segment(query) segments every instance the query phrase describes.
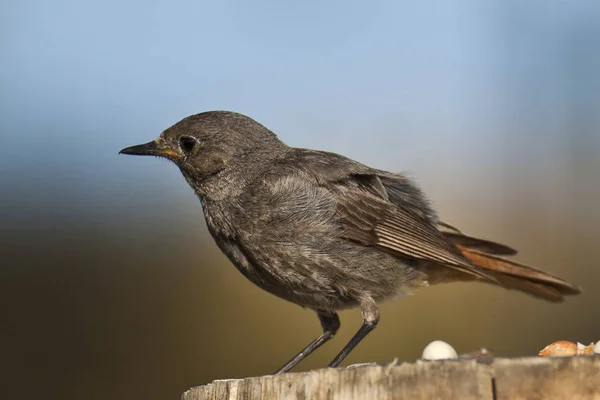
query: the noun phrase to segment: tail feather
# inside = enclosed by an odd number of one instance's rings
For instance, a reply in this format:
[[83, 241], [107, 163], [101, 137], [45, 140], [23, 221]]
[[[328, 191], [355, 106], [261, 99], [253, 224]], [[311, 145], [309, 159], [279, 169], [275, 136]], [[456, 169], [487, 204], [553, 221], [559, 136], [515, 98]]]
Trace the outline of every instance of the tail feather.
[[450, 225], [440, 221], [438, 221], [438, 228], [445, 238], [450, 242], [458, 246], [462, 246], [470, 249], [479, 250], [489, 254], [504, 255], [513, 255], [518, 254], [516, 250], [508, 246], [498, 243], [482, 239], [475, 238], [464, 234], [456, 228]]
[[461, 233], [445, 232], [443, 234], [445, 238], [457, 246], [461, 246], [472, 250], [476, 250], [490, 254], [499, 255], [513, 255], [518, 254], [516, 250], [510, 247], [494, 242], [468, 236]]
[[516, 289], [546, 300], [557, 302], [563, 300], [563, 295], [573, 295], [581, 293], [581, 289], [577, 286], [570, 283], [558, 277], [538, 269], [528, 266], [488, 253], [461, 245], [456, 245], [471, 263], [486, 273], [496, 278], [499, 283], [509, 289]]
[[563, 302], [564, 300], [563, 294], [557, 289], [551, 286], [515, 277], [510, 275], [506, 275], [499, 273], [491, 273], [504, 288], [513, 290], [517, 290], [547, 301], [554, 302]]

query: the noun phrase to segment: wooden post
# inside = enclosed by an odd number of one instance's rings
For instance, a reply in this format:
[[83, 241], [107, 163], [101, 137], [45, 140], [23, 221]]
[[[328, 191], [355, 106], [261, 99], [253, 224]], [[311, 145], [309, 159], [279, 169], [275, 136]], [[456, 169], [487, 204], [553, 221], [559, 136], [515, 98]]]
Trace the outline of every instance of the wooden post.
[[261, 399], [459, 399], [487, 399], [492, 400], [513, 399], [600, 399], [600, 355], [562, 358], [535, 357], [511, 359], [467, 359], [382, 365], [369, 365], [346, 368], [324, 369], [298, 373], [289, 373], [277, 376], [265, 376], [242, 379], [220, 380], [188, 390], [182, 395], [182, 400]]

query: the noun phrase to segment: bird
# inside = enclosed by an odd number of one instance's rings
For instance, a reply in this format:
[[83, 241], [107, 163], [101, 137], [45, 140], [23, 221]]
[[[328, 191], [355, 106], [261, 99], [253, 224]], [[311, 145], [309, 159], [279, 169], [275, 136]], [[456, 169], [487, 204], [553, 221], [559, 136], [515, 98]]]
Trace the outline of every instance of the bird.
[[248, 116], [230, 111], [208, 111], [186, 117], [164, 131], [154, 141], [121, 149], [119, 154], [162, 157], [173, 162], [199, 197], [209, 232], [220, 249], [246, 278], [265, 291], [316, 313], [322, 328], [321, 334], [274, 373], [286, 373], [315, 350], [334, 337], [340, 327], [339, 310], [360, 308], [362, 319], [361, 327], [328, 366], [335, 367], [376, 327], [380, 319], [378, 303], [412, 294], [415, 289], [448, 282], [469, 281], [480, 282], [520, 291], [551, 302], [563, 301], [564, 296], [581, 294], [581, 288], [557, 276], [507, 258], [518, 253], [512, 247], [468, 235], [440, 219], [426, 195], [408, 175], [376, 169], [336, 153], [288, 146], [266, 127]]

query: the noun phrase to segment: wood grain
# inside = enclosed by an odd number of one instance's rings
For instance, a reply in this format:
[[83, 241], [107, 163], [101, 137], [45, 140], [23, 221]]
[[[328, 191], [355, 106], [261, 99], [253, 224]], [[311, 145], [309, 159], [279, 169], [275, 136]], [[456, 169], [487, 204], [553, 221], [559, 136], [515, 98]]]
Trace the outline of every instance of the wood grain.
[[600, 356], [580, 356], [565, 358], [549, 358], [537, 357], [510, 359], [465, 359], [442, 361], [405, 363], [394, 365], [368, 365], [356, 367], [318, 370], [280, 375], [216, 381], [209, 384], [193, 388], [183, 394], [182, 400], [261, 399], [429, 399], [488, 399], [492, 400], [511, 399], [600, 399]]

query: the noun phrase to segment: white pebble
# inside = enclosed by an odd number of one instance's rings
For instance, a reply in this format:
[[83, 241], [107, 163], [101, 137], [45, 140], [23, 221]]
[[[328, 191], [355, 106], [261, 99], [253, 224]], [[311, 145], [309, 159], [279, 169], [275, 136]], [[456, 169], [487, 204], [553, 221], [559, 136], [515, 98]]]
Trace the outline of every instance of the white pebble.
[[594, 347], [594, 353], [596, 354], [600, 354], [600, 341], [596, 342], [596, 343]]
[[437, 340], [428, 344], [423, 351], [422, 355], [422, 359], [427, 360], [455, 359], [458, 357], [457, 353], [453, 347], [444, 341]]

